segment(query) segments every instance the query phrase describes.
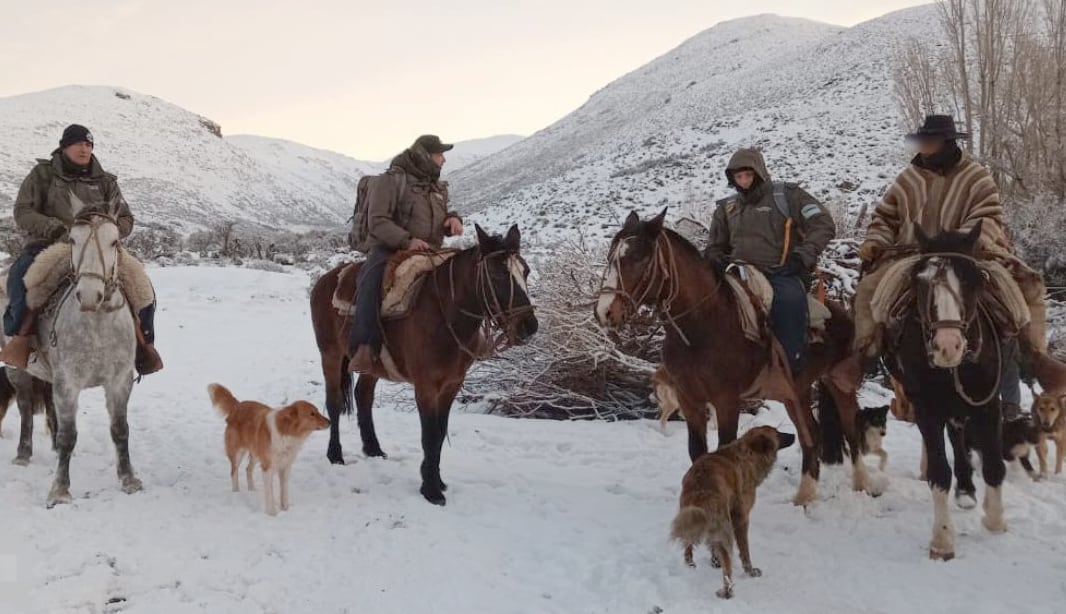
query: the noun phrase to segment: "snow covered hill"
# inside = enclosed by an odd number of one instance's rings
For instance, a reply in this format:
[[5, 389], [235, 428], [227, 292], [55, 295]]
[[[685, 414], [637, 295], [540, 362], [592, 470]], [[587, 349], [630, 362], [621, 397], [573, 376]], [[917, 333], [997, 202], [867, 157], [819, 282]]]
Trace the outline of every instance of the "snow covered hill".
[[730, 155], [741, 146], [761, 146], [776, 178], [801, 182], [822, 199], [852, 206], [873, 202], [904, 160], [903, 131], [892, 96], [891, 72], [893, 51], [910, 37], [932, 40], [939, 34], [932, 5], [898, 12], [849, 28], [766, 14], [718, 24], [661, 57], [607, 85], [569, 116], [498, 154], [465, 169], [452, 178], [453, 197], [494, 228], [516, 220], [528, 234], [551, 240], [581, 230], [593, 236], [611, 235], [631, 207], [646, 214], [668, 205], [697, 204], [710, 211], [710, 203], [728, 193], [722, 172]]
[[[103, 168], [118, 175], [125, 194], [138, 218], [188, 231], [222, 219], [234, 219], [253, 224], [298, 230], [310, 227], [339, 225], [350, 215], [357, 181], [363, 174], [382, 171], [384, 163], [359, 161], [339, 153], [313, 148], [285, 140], [246, 135], [224, 136], [224, 129], [211, 120], [157, 98], [123, 88], [92, 86], [71, 86], [0, 99], [0, 216], [9, 212], [19, 186], [36, 159], [49, 156], [67, 123], [82, 123], [92, 129]], [[521, 137], [507, 135], [458, 143], [447, 168], [450, 172], [510, 145]]]
[[[452, 415], [441, 467], [449, 487], [447, 508], [431, 507], [418, 493], [421, 452], [419, 421], [409, 388], [380, 385], [374, 421], [388, 460], [362, 457], [355, 419], [343, 417], [340, 427], [348, 465], [332, 467], [325, 458], [326, 432], [311, 435], [292, 470], [292, 508], [271, 519], [262, 512], [262, 491], [232, 493], [223, 445], [224, 421], [208, 403], [205, 387], [217, 380], [240, 397], [277, 404], [302, 398], [323, 403], [322, 377], [307, 314], [307, 276], [237, 269], [170, 267], [150, 270], [160, 295], [159, 344], [167, 368], [135, 386], [129, 410], [131, 460], [145, 491], [127, 496], [119, 490], [103, 395], [99, 390], [83, 392], [71, 475], [74, 503], [49, 510], [43, 505], [57, 464], [38, 417], [34, 456], [28, 467], [15, 466], [19, 416], [9, 411], [0, 448], [0, 611], [15, 614], [250, 614], [271, 613], [538, 614], [754, 612], [895, 614], [905, 612], [987, 614], [1060, 611], [1066, 596], [1066, 479], [1059, 475], [1038, 483], [1012, 469], [1003, 488], [1008, 533], [992, 536], [980, 526], [981, 509], [951, 511], [958, 533], [956, 559], [945, 564], [927, 559], [933, 507], [927, 485], [917, 478], [921, 438], [913, 426], [890, 421], [885, 445], [891, 457], [885, 474], [869, 459], [873, 478], [888, 483], [878, 499], [851, 492], [846, 470], [823, 466], [820, 497], [807, 512], [790, 504], [800, 477], [799, 451], [787, 448], [759, 492], [751, 523], [751, 554], [763, 577], [736, 576], [736, 598], [727, 604], [713, 596], [721, 581], [705, 550], [697, 553], [697, 570], [684, 566], [680, 546], [667, 540], [682, 477], [689, 464], [684, 423], [672, 422], [664, 432], [654, 420], [613, 423], [518, 420], [464, 412], [461, 404]], [[778, 406], [755, 418], [745, 415], [740, 426], [789, 424]]]

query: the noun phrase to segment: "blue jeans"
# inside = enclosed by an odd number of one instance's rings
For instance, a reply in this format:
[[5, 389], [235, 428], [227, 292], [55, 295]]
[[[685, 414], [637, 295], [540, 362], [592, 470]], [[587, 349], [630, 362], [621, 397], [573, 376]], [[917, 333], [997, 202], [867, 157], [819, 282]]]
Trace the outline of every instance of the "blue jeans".
[[773, 289], [774, 295], [770, 312], [771, 328], [784, 349], [793, 373], [797, 375], [805, 366], [807, 348], [808, 308], [806, 288], [800, 275], [786, 275], [778, 273], [767, 276]]
[[27, 306], [26, 301], [27, 289], [24, 283], [24, 277], [37, 255], [47, 247], [47, 245], [33, 245], [26, 248], [18, 257], [12, 265], [8, 273], [7, 288], [9, 303], [3, 315], [3, 327], [5, 336], [12, 336], [18, 334], [27, 312]]

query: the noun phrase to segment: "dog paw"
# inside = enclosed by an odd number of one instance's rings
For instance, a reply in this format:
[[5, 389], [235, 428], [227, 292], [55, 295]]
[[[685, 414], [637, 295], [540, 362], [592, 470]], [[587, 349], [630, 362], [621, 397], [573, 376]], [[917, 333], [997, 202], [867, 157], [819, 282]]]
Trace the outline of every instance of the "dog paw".
[[732, 587], [726, 587], [716, 591], [716, 595], [720, 598], [725, 599], [731, 599], [734, 595]]
[[762, 576], [762, 572], [761, 569], [754, 567], [745, 568], [745, 571], [750, 577], [757, 578]]
[[[715, 569], [720, 569], [722, 565], [720, 560], [719, 560], [717, 556], [712, 555], [711, 562], [711, 567]], [[693, 566], [695, 566], [694, 563]]]

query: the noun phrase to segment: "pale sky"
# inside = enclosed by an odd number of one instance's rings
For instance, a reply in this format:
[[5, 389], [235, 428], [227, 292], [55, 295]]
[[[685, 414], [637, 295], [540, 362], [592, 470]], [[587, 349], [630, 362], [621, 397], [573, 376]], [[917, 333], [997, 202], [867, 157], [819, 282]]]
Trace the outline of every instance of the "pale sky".
[[249, 133], [288, 139], [370, 160], [384, 159], [405, 148], [419, 133], [434, 132], [449, 142], [506, 133], [531, 134], [576, 109], [598, 89], [721, 21], [768, 12], [849, 26], [900, 8], [926, 3], [912, 0], [453, 0], [259, 0], [0, 0], [0, 97], [71, 84], [121, 86], [162, 98], [220, 123], [225, 134]]

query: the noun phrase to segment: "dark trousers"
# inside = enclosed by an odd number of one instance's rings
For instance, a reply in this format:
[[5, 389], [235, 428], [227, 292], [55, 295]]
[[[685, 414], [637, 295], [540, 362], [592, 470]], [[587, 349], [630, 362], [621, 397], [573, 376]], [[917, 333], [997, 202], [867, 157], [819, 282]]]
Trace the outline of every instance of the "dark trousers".
[[27, 312], [27, 306], [26, 301], [27, 289], [24, 283], [24, 277], [37, 255], [48, 246], [41, 244], [27, 247], [18, 257], [9, 270], [7, 282], [7, 292], [9, 299], [8, 305], [3, 315], [3, 327], [5, 335], [12, 336], [18, 333]]
[[146, 344], [153, 344], [155, 340], [154, 318], [157, 304], [154, 300], [151, 304], [141, 310], [138, 314], [141, 329]]
[[769, 280], [774, 292], [773, 300], [770, 312], [771, 328], [784, 349], [789, 361], [790, 367], [795, 375], [804, 368], [807, 354], [807, 341], [808, 313], [807, 292], [801, 276], [795, 275], [786, 275], [778, 273], [769, 275]]
[[393, 252], [383, 247], [373, 247], [359, 271], [355, 301], [356, 312], [352, 323], [349, 340], [349, 351], [354, 353], [359, 345], [369, 344], [375, 352], [379, 351], [383, 342], [380, 324], [380, 312], [382, 300], [382, 286], [386, 265]]
[[1021, 378], [1019, 361], [1020, 357], [1019, 343], [1015, 338], [1003, 343], [1003, 361], [1001, 379], [999, 391], [1001, 403], [1011, 403], [1017, 406], [1021, 405]]

